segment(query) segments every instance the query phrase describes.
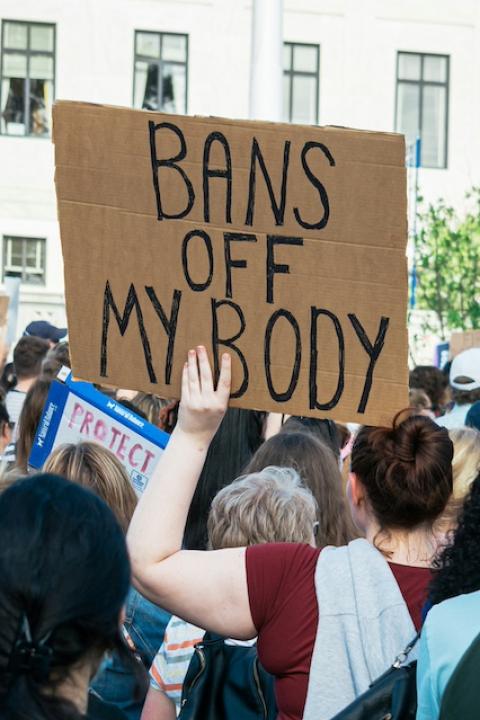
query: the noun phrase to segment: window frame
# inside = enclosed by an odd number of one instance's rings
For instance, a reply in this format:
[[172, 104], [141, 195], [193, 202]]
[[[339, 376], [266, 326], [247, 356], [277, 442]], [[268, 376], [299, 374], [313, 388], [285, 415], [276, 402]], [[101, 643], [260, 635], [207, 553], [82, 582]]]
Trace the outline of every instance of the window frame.
[[[396, 132], [401, 132], [398, 128], [398, 111], [399, 89], [400, 84], [414, 85], [419, 87], [419, 92], [420, 96], [418, 114], [420, 139], [422, 139], [423, 127], [424, 102], [423, 102], [425, 86], [430, 87], [444, 87], [446, 92], [445, 102], [444, 145], [444, 156], [439, 165], [423, 165], [422, 160], [422, 143], [420, 150], [420, 165], [426, 169], [441, 170], [448, 169], [449, 151], [449, 123], [450, 81], [450, 55], [439, 53], [409, 51], [397, 50], [396, 67], [396, 82], [395, 105], [394, 127]], [[442, 81], [424, 80], [424, 62], [427, 57], [441, 58], [446, 60], [446, 80]], [[400, 55], [408, 55], [420, 57], [420, 80], [415, 80], [404, 79], [399, 77]]]
[[[22, 135], [2, 132], [0, 123], [0, 136], [12, 138], [25, 138], [46, 139], [50, 140], [52, 135], [52, 127], [50, 127], [50, 133], [43, 135], [36, 135], [30, 132], [29, 126], [30, 122], [30, 56], [49, 55], [53, 60], [53, 79], [52, 83], [53, 91], [53, 95], [52, 102], [55, 101], [56, 93], [56, 23], [40, 21], [35, 21], [17, 20], [10, 18], [3, 18], [1, 24], [0, 78], [0, 109], [2, 106], [2, 98], [4, 54], [17, 54], [21, 53], [25, 55], [27, 62], [27, 71], [25, 79], [25, 133]], [[5, 39], [6, 25], [9, 23], [27, 26], [27, 46], [26, 50], [5, 48]], [[30, 50], [31, 38], [31, 26], [40, 27], [48, 27], [53, 29], [53, 51], [41, 50]]]
[[[315, 113], [316, 117], [314, 125], [319, 125], [320, 110], [319, 106], [320, 76], [320, 54], [321, 46], [317, 43], [311, 43], [288, 41], [283, 41], [283, 49], [288, 46], [290, 54], [290, 61], [288, 70], [283, 67], [282, 77], [288, 76], [289, 82], [289, 96], [288, 119], [286, 122], [292, 123], [293, 97], [293, 85], [295, 77], [315, 77], [316, 81]], [[316, 71], [296, 71], [294, 68], [294, 47], [304, 47], [315, 48], [317, 52]]]
[[[157, 90], [159, 98], [162, 98], [162, 85], [163, 79], [162, 66], [163, 62], [179, 66], [185, 67], [185, 110], [184, 115], [188, 114], [189, 73], [189, 34], [177, 32], [135, 29], [134, 34], [133, 59], [132, 107], [135, 108], [136, 70], [136, 66], [137, 60], [151, 63], [154, 57], [137, 54], [137, 36], [140, 34], [146, 34], [159, 36], [160, 44], [160, 52], [159, 57], [155, 59], [158, 65], [159, 70], [158, 75], [158, 83]], [[164, 61], [162, 56], [163, 52], [163, 37], [167, 35], [185, 38], [186, 44], [186, 57], [185, 61], [178, 61], [172, 60]], [[165, 112], [159, 107], [155, 112]]]
[[[19, 277], [15, 275], [7, 275], [7, 260], [8, 256], [9, 242], [16, 240], [22, 240], [22, 261], [20, 283], [31, 288], [42, 287], [46, 287], [47, 265], [47, 237], [33, 237], [21, 235], [2, 234], [2, 259], [3, 263], [2, 270], [2, 282], [4, 282], [6, 277]], [[27, 241], [36, 241], [37, 253], [38, 253], [39, 242], [43, 246], [43, 250], [39, 251], [43, 254], [43, 266], [42, 273], [29, 270], [26, 264], [27, 249]], [[26, 279], [28, 274], [37, 276], [41, 278], [41, 282], [33, 283]]]

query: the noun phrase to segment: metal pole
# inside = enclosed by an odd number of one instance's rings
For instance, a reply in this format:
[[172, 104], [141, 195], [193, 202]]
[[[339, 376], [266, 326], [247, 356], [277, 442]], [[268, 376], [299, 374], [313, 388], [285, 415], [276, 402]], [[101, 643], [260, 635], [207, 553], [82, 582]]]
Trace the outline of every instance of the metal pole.
[[419, 175], [419, 168], [421, 165], [421, 139], [417, 137], [415, 144], [414, 173], [414, 195], [412, 205], [413, 205], [412, 224], [411, 236], [412, 242], [412, 264], [411, 275], [410, 308], [414, 309], [416, 305], [417, 275], [416, 258], [416, 243], [417, 221], [417, 205], [418, 197]]
[[251, 57], [250, 78], [250, 100], [249, 115], [251, 119], [281, 121], [283, 112], [283, 0], [253, 0], [252, 15]]

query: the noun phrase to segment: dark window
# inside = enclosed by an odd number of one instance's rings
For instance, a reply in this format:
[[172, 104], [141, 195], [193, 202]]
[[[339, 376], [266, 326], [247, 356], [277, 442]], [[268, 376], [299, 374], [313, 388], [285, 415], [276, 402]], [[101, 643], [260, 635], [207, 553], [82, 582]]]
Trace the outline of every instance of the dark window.
[[285, 121], [304, 124], [318, 124], [319, 100], [319, 59], [320, 49], [318, 45], [293, 43], [286, 42], [284, 46], [284, 78], [283, 117]]
[[449, 63], [449, 56], [406, 52], [398, 52], [397, 61], [396, 126], [396, 130], [405, 134], [408, 143], [413, 143], [418, 136], [421, 140], [421, 166], [433, 168], [447, 168], [448, 136]]
[[163, 33], [144, 31], [135, 31], [135, 52], [133, 106], [137, 108], [182, 114], [187, 113], [188, 46], [188, 36], [181, 34]]
[[43, 238], [34, 238], [3, 236], [3, 280], [6, 277], [19, 277], [23, 283], [35, 285], [41, 285], [45, 284], [45, 258], [46, 240]]
[[2, 134], [11, 135], [49, 136], [51, 129], [51, 111], [55, 86], [55, 26], [50, 24], [3, 20], [2, 25], [1, 77], [0, 98], [0, 130]]

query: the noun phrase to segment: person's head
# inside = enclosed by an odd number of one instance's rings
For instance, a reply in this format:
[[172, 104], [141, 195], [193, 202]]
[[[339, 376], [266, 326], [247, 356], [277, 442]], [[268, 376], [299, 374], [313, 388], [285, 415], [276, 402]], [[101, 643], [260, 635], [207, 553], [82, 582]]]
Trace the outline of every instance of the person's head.
[[2, 400], [0, 403], [0, 456], [4, 453], [6, 446], [11, 442], [12, 432], [12, 425], [11, 425], [8, 412], [4, 402]]
[[421, 416], [410, 416], [402, 421], [398, 415], [391, 428], [377, 427], [363, 427], [359, 432], [353, 445], [351, 459], [351, 471], [348, 483], [348, 494], [356, 524], [366, 532], [375, 530], [376, 534], [394, 531], [411, 531], [421, 526], [430, 527], [444, 509], [452, 491], [452, 469], [453, 445], [445, 428], [441, 428], [431, 419]]
[[142, 411], [148, 421], [149, 422], [158, 427], [160, 424], [160, 413], [163, 407], [167, 405], [168, 401], [161, 398], [153, 394], [142, 392], [138, 392], [130, 401], [132, 406]]
[[455, 528], [466, 497], [470, 491], [470, 487], [480, 471], [480, 432], [471, 428], [449, 429], [449, 435], [454, 447], [454, 455], [452, 463], [453, 483], [453, 490], [445, 509], [437, 521], [437, 526], [444, 532], [448, 532]]
[[420, 389], [409, 389], [409, 406], [411, 410], [415, 412], [415, 414], [422, 415], [433, 418], [435, 417], [432, 407], [432, 403], [429, 397], [425, 391]]
[[26, 328], [24, 332], [24, 336], [30, 336], [40, 338], [46, 340], [51, 348], [65, 338], [67, 334], [67, 328], [58, 328], [47, 321], [39, 320], [30, 323]]
[[95, 672], [105, 651], [116, 649], [127, 659], [128, 655], [120, 633], [121, 617], [130, 582], [130, 568], [124, 535], [113, 514], [103, 501], [92, 493], [60, 477], [43, 474], [18, 481], [0, 496], [0, 671], [0, 698], [1, 716], [7, 720], [34, 718], [38, 720], [80, 720], [81, 714], [65, 697], [66, 691], [82, 686]]
[[175, 411], [178, 404], [178, 400], [169, 400], [155, 395], [142, 392], [138, 392], [131, 400], [131, 404], [143, 412], [146, 416], [149, 422], [167, 432], [172, 432], [175, 423], [173, 419], [175, 415]]
[[67, 342], [61, 342], [50, 348], [42, 364], [42, 375], [45, 377], [55, 378], [63, 366], [71, 368], [70, 354], [69, 351], [69, 346]]
[[347, 425], [341, 423], [335, 422], [337, 430], [340, 450], [341, 453], [352, 440], [352, 435]]
[[137, 503], [137, 499], [126, 470], [112, 452], [97, 443], [89, 442], [85, 442], [77, 444], [65, 444], [56, 448], [46, 461], [43, 470], [49, 473], [60, 475], [91, 490], [105, 501], [115, 515], [122, 529], [126, 532]]
[[430, 600], [433, 604], [437, 604], [447, 599], [459, 595], [480, 591], [480, 473], [471, 485], [469, 494], [466, 499], [460, 515], [458, 525], [455, 531], [452, 544], [446, 546], [435, 564], [436, 571], [430, 591]]
[[17, 467], [26, 472], [28, 467], [28, 461], [35, 437], [51, 384], [51, 379], [38, 378], [33, 384], [27, 392], [18, 421], [18, 428], [16, 444], [16, 463]]
[[341, 476], [337, 462], [331, 450], [310, 432], [291, 432], [276, 434], [261, 445], [246, 468], [246, 473], [258, 473], [268, 466], [276, 466], [284, 468], [293, 468], [297, 471], [305, 486], [312, 492], [317, 504], [318, 533], [316, 537], [318, 546], [332, 545], [341, 546], [357, 536], [343, 492]]
[[453, 358], [450, 370], [450, 384], [452, 388], [453, 399], [457, 405], [464, 405], [474, 403], [480, 400], [480, 348], [471, 348], [462, 352]]
[[438, 367], [427, 365], [415, 367], [410, 373], [409, 378], [409, 385], [411, 389], [423, 390], [430, 399], [433, 412], [437, 415], [440, 414], [446, 403], [448, 380], [443, 372]]
[[192, 550], [202, 550], [207, 546], [207, 520], [212, 501], [219, 490], [232, 482], [243, 470], [262, 441], [263, 415], [254, 411], [229, 408], [209, 448], [204, 466], [190, 508], [187, 520], [184, 539], [184, 548]]
[[340, 455], [341, 443], [340, 436], [335, 422], [329, 419], [321, 419], [308, 417], [292, 416], [285, 421], [280, 430], [280, 433], [299, 432], [309, 432], [329, 447], [337, 459]]
[[0, 378], [0, 391], [3, 396], [9, 391], [15, 387], [16, 381], [15, 371], [14, 367], [13, 362], [7, 362], [3, 367], [2, 372]]
[[311, 492], [303, 486], [301, 479], [295, 469], [283, 467], [266, 467], [260, 471], [251, 473], [239, 478], [221, 490], [214, 498], [208, 518], [208, 530], [209, 546], [213, 549], [233, 548], [265, 543], [283, 542], [292, 543], [309, 543], [315, 546], [315, 533], [317, 518], [317, 505]]
[[13, 352], [13, 361], [17, 382], [38, 377], [41, 373], [42, 369], [42, 362], [48, 352], [50, 345], [46, 340], [36, 337], [23, 336], [18, 342]]
[[480, 431], [480, 401], [476, 401], [471, 407], [467, 414], [465, 423], [467, 427], [473, 428]]

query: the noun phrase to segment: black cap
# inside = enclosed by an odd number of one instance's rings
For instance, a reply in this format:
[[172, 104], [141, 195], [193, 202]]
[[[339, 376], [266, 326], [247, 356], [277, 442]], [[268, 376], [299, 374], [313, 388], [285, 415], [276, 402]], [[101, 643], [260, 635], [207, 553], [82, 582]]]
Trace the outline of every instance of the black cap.
[[26, 328], [24, 332], [24, 336], [32, 336], [37, 337], [57, 343], [61, 341], [67, 334], [67, 328], [58, 328], [49, 323], [50, 322], [40, 320], [31, 322]]

